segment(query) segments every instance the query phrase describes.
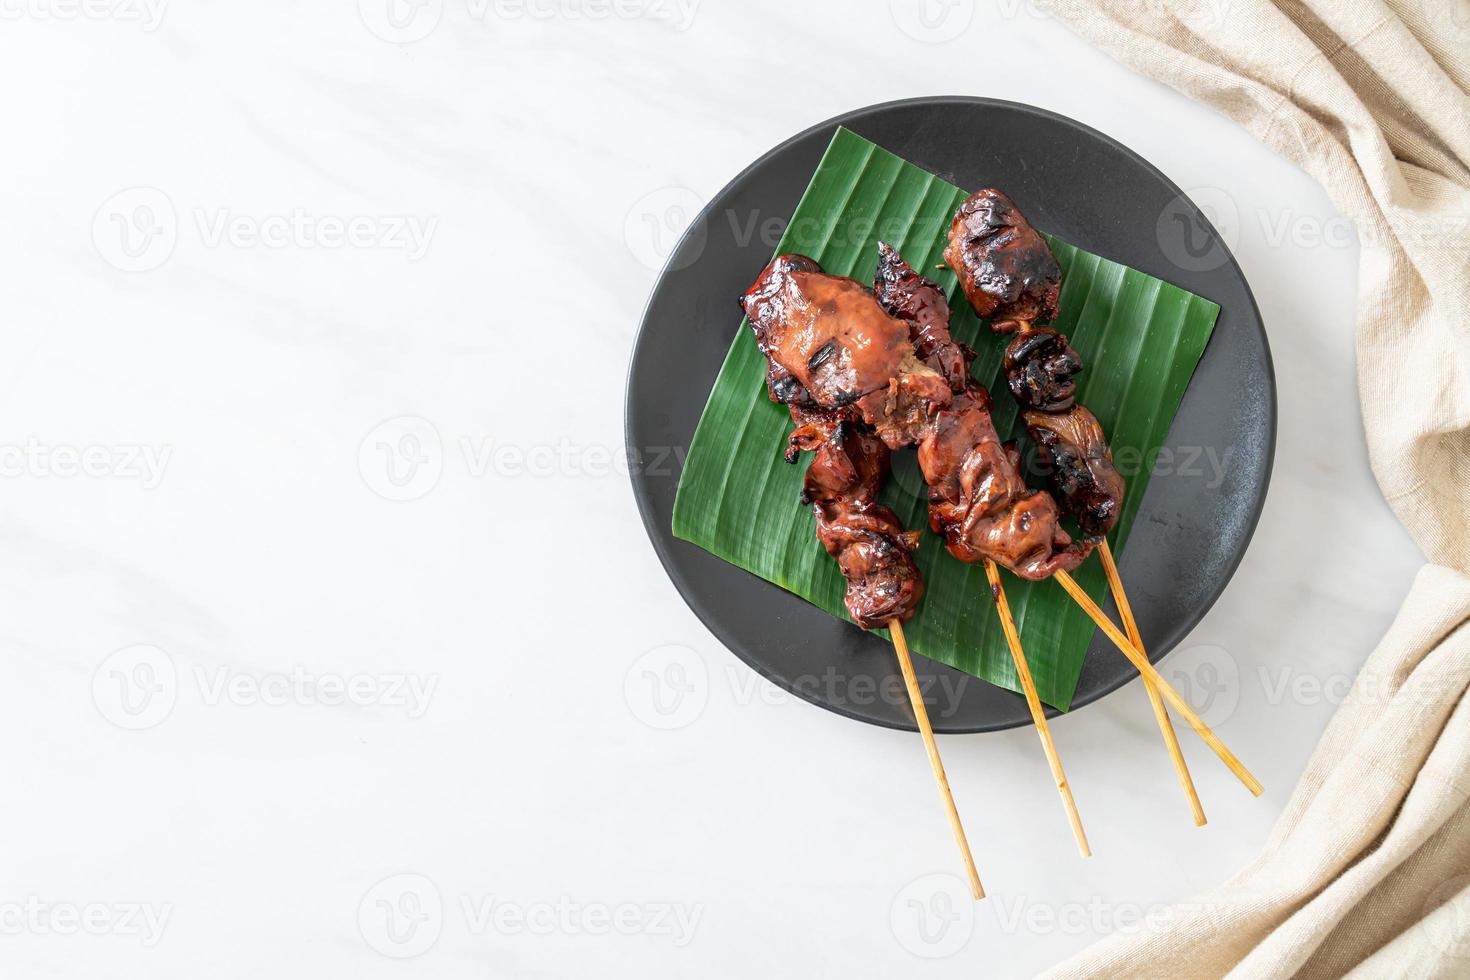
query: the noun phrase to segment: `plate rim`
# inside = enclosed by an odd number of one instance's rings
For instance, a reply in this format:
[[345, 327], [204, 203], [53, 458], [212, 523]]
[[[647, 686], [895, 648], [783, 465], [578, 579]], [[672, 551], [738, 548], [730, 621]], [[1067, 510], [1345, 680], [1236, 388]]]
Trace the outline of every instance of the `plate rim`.
[[[749, 175], [794, 144], [830, 128], [845, 127], [849, 121], [879, 111], [909, 107], [954, 104], [1004, 109], [1053, 121], [1093, 137], [1152, 175], [1186, 204], [1211, 235], [1227, 260], [1221, 266], [1232, 270], [1242, 286], [1251, 312], [1249, 325], [1260, 337], [1268, 396], [1264, 407], [1269, 421], [1264, 465], [1252, 494], [1251, 513], [1238, 551], [1229, 559], [1219, 582], [1184, 619], [1172, 643], [1150, 645], [1149, 662], [1157, 664], [1170, 654], [1216, 604], [1243, 562], [1261, 518], [1274, 469], [1278, 433], [1279, 402], [1273, 356], [1263, 318], [1249, 282], [1231, 249], [1212, 222], [1171, 178], [1134, 150], [1109, 135], [1069, 116], [1027, 103], [970, 95], [932, 95], [880, 102], [845, 111], [799, 131], [758, 156], [723, 184], [709, 199], [674, 244], [653, 281], [641, 311], [625, 374], [623, 435], [625, 454], [634, 459], [633, 418], [635, 396], [634, 383], [640, 355], [648, 338], [647, 326], [654, 300], [689, 237], [703, 227], [718, 201]], [[843, 717], [881, 728], [917, 733], [917, 724], [892, 722], [855, 713], [848, 708], [812, 696], [799, 685], [789, 684], [739, 653], [740, 643], [703, 608], [698, 592], [675, 565], [666, 544], [656, 530], [657, 521], [642, 465], [631, 465], [629, 471], [635, 502], [645, 531], [664, 570], [685, 604], [726, 649], [767, 681], [806, 702]], [[1123, 674], [1073, 699], [1067, 712], [1042, 704], [1047, 719], [1071, 715], [1141, 678], [1136, 672]], [[1035, 723], [1028, 716], [1016, 721], [974, 725], [935, 725], [938, 734], [981, 734], [1031, 726]], [[915, 652], [915, 660], [942, 667], [948, 666]], [[999, 689], [1018, 698], [1023, 696], [1003, 687]]]

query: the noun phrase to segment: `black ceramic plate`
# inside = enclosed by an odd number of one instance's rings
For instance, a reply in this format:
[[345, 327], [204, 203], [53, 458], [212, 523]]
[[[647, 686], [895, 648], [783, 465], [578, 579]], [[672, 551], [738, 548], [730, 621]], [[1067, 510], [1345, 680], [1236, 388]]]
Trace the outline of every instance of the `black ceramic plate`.
[[[1177, 474], [1152, 479], [1121, 559], [1121, 571], [1150, 654], [1158, 661], [1196, 624], [1222, 591], [1243, 555], [1263, 504], [1274, 450], [1276, 397], [1267, 341], [1255, 302], [1238, 266], [1209, 222], [1167, 177], [1125, 146], [1073, 120], [1034, 107], [967, 96], [899, 101], [862, 109], [822, 123], [766, 153], [715, 196], [676, 246], [650, 297], [633, 353], [626, 398], [626, 433], [638, 506], [654, 547], [677, 588], [697, 615], [734, 653], [771, 681], [839, 714], [876, 724], [913, 730], [912, 712], [891, 681], [896, 669], [892, 647], [794, 596], [671, 535], [671, 514], [682, 458], [740, 319], [736, 299], [769, 259], [775, 240], [761, 231], [764, 222], [789, 218], [838, 124], [963, 187], [999, 186], [1019, 200], [1035, 225], [1081, 247], [1188, 289], [1221, 305], [1221, 316], [1165, 443]], [[942, 732], [990, 731], [1030, 723], [1024, 698], [919, 656], [915, 666], [928, 687], [933, 727]], [[1138, 676], [1130, 663], [1098, 632], [1080, 679], [1073, 707], [1088, 704]]]

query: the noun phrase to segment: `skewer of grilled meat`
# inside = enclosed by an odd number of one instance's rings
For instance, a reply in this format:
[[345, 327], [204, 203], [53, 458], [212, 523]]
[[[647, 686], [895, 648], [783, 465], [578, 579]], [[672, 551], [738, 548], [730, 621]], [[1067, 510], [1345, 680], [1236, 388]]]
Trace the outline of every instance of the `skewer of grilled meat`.
[[1053, 491], [1064, 512], [1073, 517], [1086, 537], [1108, 535], [1119, 518], [1126, 484], [1114, 466], [1108, 444], [1095, 415], [1075, 401], [1076, 387], [1071, 377], [1082, 369], [1082, 361], [1062, 334], [1046, 328], [1032, 328], [1031, 321], [1055, 318], [1062, 272], [1045, 239], [1007, 196], [996, 189], [981, 189], [965, 201], [954, 216], [944, 256], [979, 316], [991, 318], [991, 329], [998, 333], [1020, 333], [1008, 344], [1003, 362], [1009, 388], [1023, 410], [1023, 421], [1037, 445]]
[[906, 530], [893, 510], [877, 502], [876, 495], [889, 469], [889, 450], [869, 425], [844, 415], [792, 406], [793, 419], [799, 424], [792, 444], [810, 448], [814, 455], [804, 481], [802, 500], [814, 508], [818, 540], [837, 562], [846, 582], [845, 606], [855, 622], [865, 629], [883, 628], [895, 619], [903, 623], [913, 617], [924, 592], [922, 577], [911, 555], [918, 548], [920, 532]]
[[1151, 666], [1129, 608], [1107, 539], [1120, 514], [1125, 485], [1115, 468], [1099, 423], [1087, 409], [1076, 403], [1073, 376], [1081, 367], [1081, 360], [1061, 333], [1031, 326], [1032, 321], [1055, 319], [1061, 283], [1061, 270], [1045, 241], [1004, 193], [988, 188], [971, 196], [956, 212], [944, 258], [957, 275], [974, 308], [999, 333], [1021, 332], [1008, 346], [1004, 363], [1009, 386], [1022, 407], [1024, 420], [1051, 471], [1051, 483], [1058, 497], [1097, 546], [1130, 635], [1124, 637], [1067, 573], [1057, 579], [1143, 675], [1153, 709], [1198, 824], [1205, 819], [1162, 699], [1166, 698], [1256, 796], [1263, 792], [1261, 785], [1166, 681]]
[[950, 391], [942, 376], [915, 359], [905, 325], [887, 316], [868, 290], [852, 280], [824, 275], [814, 259], [789, 254], [775, 259], [740, 300], [768, 363], [768, 393], [773, 400], [787, 404], [797, 428], [788, 441], [787, 461], [794, 462], [802, 449], [814, 452], [801, 497], [815, 509], [818, 539], [838, 562], [847, 584], [845, 605], [854, 622], [868, 630], [887, 625], [918, 727], [976, 901], [985, 895], [940, 757], [902, 625], [912, 617], [925, 590], [911, 554], [918, 544], [919, 533], [905, 531], [895, 514], [874, 499], [888, 468], [890, 448], [911, 440], [910, 431], [922, 423], [933, 399], [947, 403]]
[[1022, 478], [1015, 446], [1002, 445], [991, 418], [989, 393], [969, 378], [969, 363], [974, 354], [952, 340], [948, 326], [950, 311], [944, 294], [934, 282], [914, 271], [892, 247], [880, 243], [876, 293], [887, 311], [908, 323], [920, 354], [941, 363], [954, 392], [951, 403], [936, 409], [919, 439], [919, 465], [931, 489], [930, 528], [943, 535], [950, 553], [964, 562], [996, 561], [1026, 579], [1040, 579], [1079, 566], [1093, 548], [1089, 542], [1075, 542], [1061, 527], [1057, 503], [1048, 493], [1028, 487]]
[[[767, 387], [771, 400], [786, 404], [797, 427], [789, 439], [785, 459], [794, 464], [802, 450], [814, 453], [804, 480], [802, 502], [813, 506], [819, 542], [837, 562], [846, 582], [845, 605], [851, 618], [865, 630], [886, 627], [893, 619], [903, 623], [913, 617], [925, 589], [911, 553], [917, 548], [919, 533], [906, 531], [895, 513], [875, 500], [877, 491], [888, 471], [889, 449], [861, 414], [853, 400], [835, 397], [834, 391], [851, 391], [873, 380], [864, 358], [827, 358], [845, 365], [846, 375], [825, 367], [826, 361], [798, 376], [768, 354]], [[813, 260], [793, 256], [776, 259], [741, 301], [759, 341], [774, 339], [778, 317], [770, 305], [802, 298], [791, 283], [779, 281], [795, 269], [820, 271]], [[845, 310], [853, 306], [844, 289], [821, 294]], [[821, 405], [812, 389], [838, 404]], [[779, 262], [775, 282], [768, 278]], [[781, 335], [790, 346], [798, 341]]]
[[1086, 543], [1074, 546], [1058, 524], [1056, 503], [1048, 494], [1028, 489], [1020, 479], [1014, 447], [1000, 445], [989, 412], [988, 393], [970, 380], [969, 366], [975, 352], [954, 342], [949, 332], [950, 307], [943, 291], [931, 280], [914, 271], [890, 245], [880, 242], [876, 292], [885, 309], [910, 322], [916, 349], [947, 376], [957, 394], [951, 405], [937, 413], [931, 431], [920, 445], [920, 463], [931, 484], [931, 524], [944, 533], [951, 552], [966, 562], [982, 562], [1020, 685], [1039, 736], [1081, 855], [1092, 854], [1077, 806], [1056, 749], [1000, 577], [997, 559], [1027, 577], [1044, 577], [1080, 563], [1092, 546]]

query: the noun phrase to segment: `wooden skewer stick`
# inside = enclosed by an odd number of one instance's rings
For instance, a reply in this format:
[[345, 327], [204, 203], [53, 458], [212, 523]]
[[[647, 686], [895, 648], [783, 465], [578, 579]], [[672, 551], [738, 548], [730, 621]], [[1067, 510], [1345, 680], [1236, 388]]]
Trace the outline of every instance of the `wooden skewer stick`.
[[973, 896], [977, 901], [983, 899], [985, 895], [946, 776], [916, 676], [901, 623], [896, 619], [891, 619], [888, 624], [898, 660], [916, 719], [923, 739], [934, 776], [947, 810], [949, 821], [964, 862]]
[[[1154, 706], [1154, 716], [1158, 721], [1158, 729], [1175, 763], [1175, 770], [1179, 775], [1179, 782], [1189, 799], [1189, 810], [1194, 811], [1195, 826], [1201, 827], [1205, 824], [1204, 809], [1200, 803], [1200, 793], [1195, 792], [1194, 783], [1179, 747], [1179, 739], [1175, 734], [1175, 727], [1169, 720], [1169, 713], [1158, 693], [1158, 686], [1144, 673], [1144, 691], [1148, 691], [1148, 702]], [[1144, 640], [1138, 630], [1138, 621], [1133, 620], [1133, 610], [1127, 602], [1127, 595], [1123, 588], [1123, 580], [1117, 571], [1117, 563], [1113, 559], [1113, 553], [1105, 537], [1098, 550], [1103, 552], [1103, 568], [1119, 612], [1122, 616], [1128, 639], [1141, 653], [1144, 648]], [[1030, 320], [1018, 320], [1022, 334], [1030, 330]], [[1251, 775], [1242, 768], [1235, 773], [1243, 779]], [[1251, 792], [1260, 797], [1262, 790], [1252, 788]], [[1252, 776], [1245, 785], [1250, 786], [1254, 780]]]
[[1191, 707], [1155, 669], [1148, 659], [1111, 621], [1066, 571], [1057, 571], [1053, 576], [1133, 664], [1145, 679], [1151, 681], [1194, 730], [1255, 796], [1259, 796], [1263, 791], [1262, 785], [1212, 731]]
[[1065, 776], [1020, 640], [1000, 578], [998, 568], [993, 561], [987, 560], [985, 564], [986, 572], [1004, 632], [1031, 716], [1040, 738], [1057, 788], [1060, 795], [1081, 856], [1085, 858], [1092, 855], [1068, 781]]
[[[1188, 799], [1196, 826], [1203, 826], [1207, 820], [1179, 744], [1177, 736], [1160, 693], [1152, 681], [1144, 677], [1143, 682], [1167, 749], [1173, 761], [1180, 784]], [[1107, 539], [1103, 537], [1098, 548], [1109, 584], [1129, 639], [1138, 650], [1147, 654], [1116, 564]]]

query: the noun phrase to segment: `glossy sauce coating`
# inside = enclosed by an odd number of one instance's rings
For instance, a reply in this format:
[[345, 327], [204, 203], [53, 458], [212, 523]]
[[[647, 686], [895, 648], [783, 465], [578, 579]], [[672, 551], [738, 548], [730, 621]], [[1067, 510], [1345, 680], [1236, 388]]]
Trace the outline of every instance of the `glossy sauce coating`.
[[969, 367], [975, 356], [974, 351], [952, 340], [949, 328], [951, 312], [946, 296], [936, 283], [917, 273], [892, 246], [885, 242], [878, 242], [879, 258], [875, 282], [875, 293], [879, 302], [890, 314], [909, 323], [911, 340], [915, 347], [917, 356], [943, 377], [954, 391], [962, 390], [969, 375]]
[[796, 255], [782, 255], [771, 262], [741, 300], [762, 353], [768, 358], [768, 385], [774, 399], [787, 403], [800, 402], [831, 409], [856, 404], [861, 416], [891, 449], [914, 443], [930, 405], [948, 403], [950, 387], [943, 377], [916, 357], [907, 324], [888, 314], [867, 287], [850, 278], [826, 275], [812, 258]]
[[931, 489], [930, 520], [932, 530], [943, 535], [949, 552], [964, 562], [995, 561], [1022, 577], [1035, 580], [1077, 567], [1093, 549], [1090, 541], [1074, 542], [1061, 527], [1057, 503], [1049, 494], [1028, 487], [1020, 475], [1018, 457], [1013, 447], [1002, 445], [990, 416], [988, 393], [973, 384], [936, 415], [933, 425], [919, 446], [919, 465]]
[[[853, 280], [825, 275], [813, 259], [790, 254], [774, 260], [741, 299], [767, 363], [768, 396], [787, 405], [796, 427], [788, 441], [786, 461], [795, 463], [804, 450], [813, 456], [803, 482], [802, 502], [813, 507], [818, 541], [837, 562], [846, 583], [844, 605], [855, 622], [865, 629], [883, 628], [892, 620], [911, 620], [924, 593], [923, 580], [911, 556], [920, 535], [905, 530], [895, 513], [875, 500], [889, 467], [889, 448], [863, 417], [864, 411], [881, 412], [897, 399], [896, 377], [912, 352], [903, 327], [901, 337], [865, 288]], [[892, 372], [880, 366], [892, 362]]]
[[975, 192], [959, 207], [952, 221], [944, 254], [945, 262], [954, 270], [969, 301], [982, 318], [1050, 321], [1056, 316], [1062, 272], [1044, 237], [1034, 229], [1007, 195], [989, 187]]
[[881, 244], [876, 293], [886, 310], [909, 322], [916, 347], [947, 365], [955, 394], [948, 405], [935, 407], [918, 441], [920, 467], [931, 490], [930, 523], [954, 556], [965, 562], [992, 560], [1027, 579], [1045, 578], [1059, 569], [1074, 569], [1092, 549], [1089, 543], [1075, 543], [1060, 526], [1058, 504], [1049, 494], [1029, 488], [1022, 478], [1014, 448], [1002, 445], [991, 418], [989, 394], [967, 376], [971, 353], [954, 342], [948, 329], [949, 306], [936, 283], [914, 271], [894, 250]]
[[1076, 386], [1071, 377], [1083, 368], [1081, 359], [1062, 334], [1046, 328], [1032, 328], [1019, 334], [1008, 344], [1003, 364], [1010, 390], [1023, 409], [1023, 419], [1039, 450], [1039, 459], [1048, 476], [1050, 486], [1064, 513], [1074, 518], [1085, 536], [1093, 537], [1110, 534], [1120, 515], [1127, 484], [1114, 466], [1108, 443], [1097, 418], [1076, 400]]
[[914, 353], [906, 325], [885, 313], [865, 286], [852, 279], [824, 274], [815, 261], [804, 256], [784, 255], [774, 259], [741, 300], [761, 351], [801, 385], [817, 405], [834, 408], [851, 404], [871, 392], [887, 388], [904, 358]]

